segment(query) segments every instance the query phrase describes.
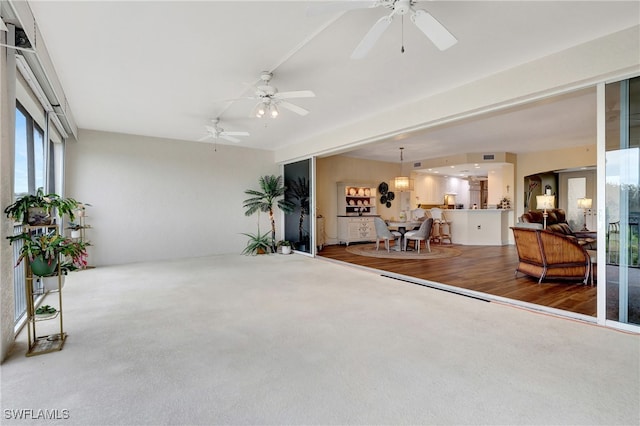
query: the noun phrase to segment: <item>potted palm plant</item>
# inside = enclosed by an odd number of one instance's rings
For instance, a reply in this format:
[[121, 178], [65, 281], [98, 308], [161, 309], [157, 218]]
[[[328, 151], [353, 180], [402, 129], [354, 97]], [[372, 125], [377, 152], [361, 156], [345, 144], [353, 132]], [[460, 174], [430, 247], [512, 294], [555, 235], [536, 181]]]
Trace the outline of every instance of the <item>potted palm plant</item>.
[[42, 188], [38, 188], [35, 194], [27, 194], [18, 198], [15, 202], [4, 209], [4, 213], [10, 218], [28, 225], [47, 225], [51, 223], [53, 210], [56, 209], [59, 216], [68, 215], [71, 221], [74, 219], [74, 212], [81, 203], [72, 198], [63, 198], [58, 195], [53, 193], [45, 195]]
[[[246, 190], [245, 194], [252, 196], [244, 201], [243, 206], [245, 209], [245, 215], [250, 216], [257, 212], [268, 212], [271, 226], [270, 252], [276, 252], [276, 233], [274, 213], [274, 203], [280, 209], [286, 213], [292, 213], [294, 205], [291, 201], [285, 200], [283, 197], [286, 191], [286, 187], [282, 183], [282, 176], [270, 175], [272, 176], [261, 176], [259, 179], [260, 190]], [[258, 232], [254, 237], [260, 236]]]

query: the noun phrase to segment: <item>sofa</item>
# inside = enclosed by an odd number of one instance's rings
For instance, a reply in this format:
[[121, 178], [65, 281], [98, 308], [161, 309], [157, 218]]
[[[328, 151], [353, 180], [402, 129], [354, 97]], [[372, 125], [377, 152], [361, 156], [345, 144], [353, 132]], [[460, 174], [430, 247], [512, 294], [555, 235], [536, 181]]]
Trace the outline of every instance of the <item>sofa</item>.
[[575, 238], [547, 230], [518, 227], [513, 226], [512, 230], [514, 235], [518, 256], [518, 265], [515, 271], [537, 278], [539, 284], [545, 279], [579, 280], [586, 285], [592, 273], [593, 273], [591, 259], [584, 246]]
[[[561, 234], [576, 239], [579, 244], [583, 245], [588, 249], [596, 249], [596, 233], [589, 231], [573, 231], [566, 220], [566, 212], [562, 209], [553, 209], [547, 211], [547, 230], [556, 233]], [[544, 219], [543, 211], [530, 211], [521, 215], [519, 223], [515, 226], [539, 229], [543, 229]]]

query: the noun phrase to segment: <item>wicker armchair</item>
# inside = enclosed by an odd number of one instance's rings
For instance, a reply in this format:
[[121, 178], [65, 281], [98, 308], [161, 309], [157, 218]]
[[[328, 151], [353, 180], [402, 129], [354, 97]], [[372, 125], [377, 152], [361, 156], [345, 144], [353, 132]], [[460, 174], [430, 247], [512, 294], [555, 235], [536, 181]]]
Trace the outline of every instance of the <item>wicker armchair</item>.
[[590, 256], [576, 239], [546, 230], [512, 227], [519, 259], [515, 274], [519, 272], [537, 278], [540, 284], [545, 278], [554, 279], [581, 280], [583, 284], [587, 284], [592, 268]]

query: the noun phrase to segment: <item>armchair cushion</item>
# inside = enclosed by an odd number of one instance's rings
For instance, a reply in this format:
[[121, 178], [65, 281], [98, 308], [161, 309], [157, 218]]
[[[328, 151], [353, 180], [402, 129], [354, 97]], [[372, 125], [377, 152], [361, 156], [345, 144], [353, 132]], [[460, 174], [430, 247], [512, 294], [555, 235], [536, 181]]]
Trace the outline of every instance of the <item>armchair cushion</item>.
[[547, 226], [547, 229], [552, 232], [558, 233], [570, 236], [574, 236], [574, 234], [569, 225], [565, 222], [561, 223], [555, 223]]

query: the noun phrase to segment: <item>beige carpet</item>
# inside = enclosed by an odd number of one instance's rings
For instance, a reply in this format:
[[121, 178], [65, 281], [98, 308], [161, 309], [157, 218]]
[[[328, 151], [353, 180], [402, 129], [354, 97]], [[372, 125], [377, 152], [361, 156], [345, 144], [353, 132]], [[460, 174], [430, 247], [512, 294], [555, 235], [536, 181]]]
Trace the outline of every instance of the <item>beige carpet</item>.
[[361, 244], [349, 245], [346, 249], [347, 252], [358, 255], [378, 258], [401, 259], [421, 260], [424, 259], [440, 259], [453, 257], [461, 255], [461, 251], [452, 247], [442, 246], [431, 244], [431, 252], [426, 251], [423, 246], [419, 252], [410, 250], [406, 251], [397, 251], [393, 250], [393, 245], [391, 246], [391, 250], [387, 252], [382, 241], [379, 250], [376, 250], [376, 244]]
[[[15, 349], [1, 367], [2, 425], [432, 425], [551, 425], [638, 425], [640, 421], [640, 336], [470, 298], [388, 278], [366, 270], [299, 255], [240, 256], [228, 255], [101, 268], [69, 274], [64, 290], [64, 316], [68, 339], [62, 351], [30, 358], [24, 356], [26, 335], [19, 335]], [[17, 415], [45, 415], [45, 410], [61, 420], [16, 420]]]

